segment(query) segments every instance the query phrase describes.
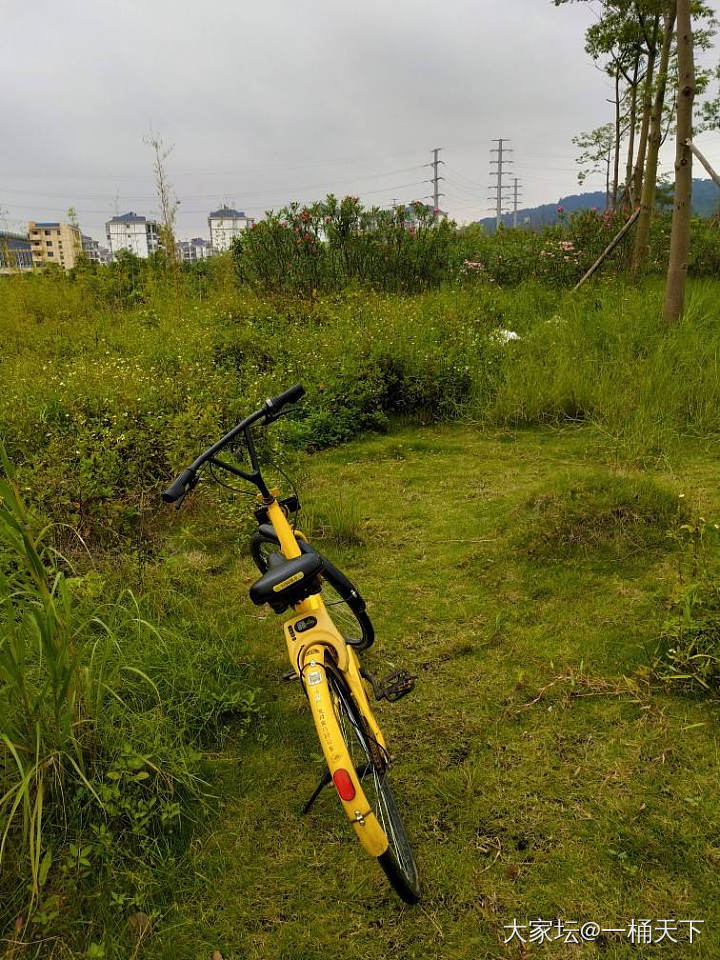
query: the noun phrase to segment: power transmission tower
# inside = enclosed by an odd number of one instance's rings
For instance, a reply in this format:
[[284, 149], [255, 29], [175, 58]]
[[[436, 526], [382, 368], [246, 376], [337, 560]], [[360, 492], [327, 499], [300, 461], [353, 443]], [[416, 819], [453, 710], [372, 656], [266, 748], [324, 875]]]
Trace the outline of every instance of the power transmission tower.
[[440, 164], [444, 164], [444, 161], [439, 160], [439, 152], [444, 148], [436, 148], [432, 149], [433, 159], [427, 166], [433, 167], [433, 178], [424, 182], [430, 182], [433, 186], [433, 210], [439, 211], [439, 198], [445, 194], [439, 192], [439, 181], [446, 178], [439, 176], [438, 172]]
[[519, 185], [519, 177], [513, 177], [513, 227], [516, 228], [517, 226], [518, 201], [519, 197], [518, 191]]
[[505, 154], [514, 152], [509, 148], [503, 146], [510, 141], [506, 138], [493, 139], [492, 142], [498, 142], [498, 148], [491, 149], [491, 154], [495, 153], [498, 155], [497, 160], [490, 160], [491, 166], [498, 166], [496, 171], [491, 170], [491, 174], [496, 177], [496, 185], [491, 185], [490, 190], [495, 190], [495, 195], [488, 198], [495, 201], [496, 221], [496, 229], [500, 227], [502, 217], [504, 200], [505, 202], [508, 198], [503, 192], [503, 175], [508, 172], [505, 168], [510, 165], [513, 161], [506, 158]]

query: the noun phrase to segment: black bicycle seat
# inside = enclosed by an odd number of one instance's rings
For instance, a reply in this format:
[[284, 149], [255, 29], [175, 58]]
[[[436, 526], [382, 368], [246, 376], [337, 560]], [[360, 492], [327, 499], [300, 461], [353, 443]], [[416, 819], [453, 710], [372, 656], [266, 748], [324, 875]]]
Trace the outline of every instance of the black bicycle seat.
[[323, 570], [323, 558], [313, 551], [289, 560], [282, 558], [280, 554], [273, 555], [273, 561], [266, 572], [250, 587], [250, 598], [255, 605], [269, 604], [275, 612], [280, 613], [312, 594], [320, 592], [321, 586], [318, 576]]

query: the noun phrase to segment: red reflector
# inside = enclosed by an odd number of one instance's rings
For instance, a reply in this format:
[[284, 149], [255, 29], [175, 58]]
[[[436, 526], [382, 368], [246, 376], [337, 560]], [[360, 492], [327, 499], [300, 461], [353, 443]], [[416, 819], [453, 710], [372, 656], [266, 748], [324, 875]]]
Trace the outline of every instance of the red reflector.
[[353, 800], [356, 794], [355, 788], [348, 772], [343, 769], [337, 769], [333, 775], [333, 780], [337, 790], [342, 800], [347, 801]]

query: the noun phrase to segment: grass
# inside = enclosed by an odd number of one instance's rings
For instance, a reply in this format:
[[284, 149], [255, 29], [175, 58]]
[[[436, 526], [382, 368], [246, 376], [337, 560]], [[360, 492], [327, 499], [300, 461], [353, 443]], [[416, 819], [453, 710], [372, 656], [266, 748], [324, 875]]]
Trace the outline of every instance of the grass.
[[[200, 492], [190, 513], [179, 518], [168, 556], [148, 569], [147, 589], [188, 564], [189, 544], [202, 551], [213, 576], [180, 577], [186, 603], [247, 626], [247, 674], [259, 688], [264, 718], [254, 739], [228, 744], [218, 761], [217, 814], [212, 827], [192, 844], [174, 890], [140, 955], [149, 958], [195, 958], [219, 949], [226, 960], [315, 960], [333, 958], [490, 958], [526, 956], [517, 946], [503, 946], [505, 923], [561, 917], [618, 928], [634, 917], [706, 920], [692, 956], [715, 957], [720, 906], [716, 877], [720, 856], [717, 793], [717, 706], [647, 682], [650, 654], [678, 585], [678, 546], [668, 537], [619, 552], [590, 536], [584, 549], [555, 562], [517, 546], [518, 537], [537, 528], [539, 490], [560, 499], [559, 475], [583, 475], [582, 498], [572, 500], [572, 530], [586, 504], [593, 532], [606, 507], [627, 501], [628, 491], [642, 491], [643, 524], [664, 527], [676, 513], [678, 491], [710, 512], [718, 508], [715, 458], [688, 444], [681, 470], [618, 472], [598, 454], [599, 433], [585, 428], [484, 433], [470, 428], [428, 427], [399, 430], [387, 438], [367, 439], [303, 461], [305, 484], [315, 503], [331, 502], [338, 489], [352, 490], [363, 522], [363, 546], [331, 539], [322, 546], [358, 583], [368, 600], [379, 638], [365, 660], [380, 675], [405, 665], [420, 674], [414, 696], [378, 710], [397, 758], [395, 778], [422, 871], [426, 896], [420, 908], [405, 908], [393, 897], [377, 867], [363, 855], [328, 792], [305, 819], [297, 811], [323, 770], [317, 744], [300, 690], [279, 680], [286, 667], [277, 617], [249, 612], [246, 591], [255, 571]], [[609, 934], [581, 955], [614, 958], [646, 955]], [[664, 943], [662, 956], [687, 956], [688, 947]], [[547, 955], [572, 958], [578, 948], [553, 945]]]
[[[45, 517], [72, 525], [85, 539], [126, 554], [146, 547], [153, 528], [150, 505], [170, 473], [190, 460], [207, 437], [218, 434], [264, 398], [301, 379], [309, 390], [306, 415], [277, 429], [285, 448], [323, 449], [368, 431], [385, 432], [393, 418], [406, 417], [417, 423], [471, 421], [511, 427], [584, 421], [602, 429], [607, 450], [620, 462], [651, 462], [674, 457], [687, 436], [712, 440], [720, 436], [720, 334], [717, 281], [691, 282], [684, 322], [668, 333], [661, 324], [662, 284], [654, 277], [633, 286], [623, 279], [597, 282], [574, 295], [557, 286], [532, 282], [504, 290], [488, 282], [462, 281], [414, 297], [382, 294], [356, 288], [306, 301], [287, 296], [265, 300], [216, 277], [201, 294], [188, 281], [178, 306], [161, 279], [150, 273], [137, 291], [139, 300], [117, 306], [109, 293], [96, 291], [97, 277], [13, 277], [0, 284], [0, 378], [7, 386], [0, 396], [0, 434], [17, 465], [24, 492]], [[496, 334], [501, 327], [517, 331], [521, 339], [504, 345]]]
[[[227, 958], [470, 957], [523, 956], [503, 943], [503, 923], [540, 916], [622, 923], [631, 917], [718, 917], [714, 878], [720, 858], [716, 794], [717, 646], [715, 445], [720, 434], [720, 395], [717, 281], [690, 283], [685, 321], [669, 333], [660, 327], [660, 282], [598, 281], [574, 296], [546, 283], [508, 289], [470, 279], [406, 298], [356, 289], [313, 299], [261, 298], [237, 287], [220, 257], [204, 272], [188, 275], [179, 301], [151, 268], [137, 284], [121, 271], [7, 278], [1, 285], [0, 433], [16, 462], [19, 494], [52, 524], [34, 545], [44, 573], [13, 531], [1, 551], [0, 731], [22, 746], [18, 763], [7, 743], [0, 753], [0, 832], [19, 796], [0, 879], [2, 934], [21, 918], [19, 937], [37, 944], [35, 956], [196, 957], [219, 947]], [[367, 596], [380, 638], [367, 663], [379, 675], [407, 665], [421, 674], [415, 697], [380, 712], [398, 756], [396, 778], [416, 840], [428, 895], [418, 911], [402, 909], [350, 835], [328, 794], [307, 820], [296, 811], [322, 771], [318, 748], [300, 692], [279, 682], [286, 667], [277, 618], [250, 608], [246, 591], [255, 574], [241, 544], [249, 530], [247, 502], [205, 486], [180, 515], [158, 510], [157, 492], [171, 474], [261, 398], [301, 378], [309, 388], [305, 417], [279, 424], [262, 454], [303, 475], [309, 530]], [[611, 938], [585, 955], [638, 955]], [[79, 529], [95, 560], [92, 565], [63, 521]], [[697, 957], [713, 957], [710, 934], [695, 947]], [[521, 340], [503, 345], [496, 329], [516, 329]], [[92, 800], [70, 758], [99, 796]], [[684, 676], [702, 662], [701, 678]], [[132, 926], [146, 931], [138, 947]]]

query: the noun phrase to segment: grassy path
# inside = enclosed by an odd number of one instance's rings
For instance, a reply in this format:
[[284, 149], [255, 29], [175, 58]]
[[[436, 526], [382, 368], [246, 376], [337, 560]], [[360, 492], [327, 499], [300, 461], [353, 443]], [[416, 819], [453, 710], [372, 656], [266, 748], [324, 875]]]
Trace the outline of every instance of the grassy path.
[[[246, 590], [254, 575], [249, 559], [236, 554], [232, 540], [200, 514], [189, 518], [190, 534], [178, 543], [174, 564], [189, 564], [187, 543], [193, 538], [196, 573], [183, 587], [218, 622], [235, 622], [248, 638], [247, 671], [257, 678], [265, 711], [255, 740], [230, 745], [221, 762], [222, 788], [214, 831], [195, 841], [186, 882], [142, 956], [191, 960], [220, 949], [225, 960], [328, 960], [332, 958], [480, 960], [497, 957], [717, 957], [720, 929], [717, 707], [623, 680], [640, 669], [667, 613], [665, 600], [677, 587], [676, 559], [661, 542], [619, 541], [620, 549], [580, 545], [566, 561], [543, 538], [543, 505], [565, 470], [603, 486], [609, 468], [599, 467], [593, 436], [583, 430], [485, 435], [466, 429], [432, 427], [354, 443], [306, 461], [307, 483], [317, 518], [336, 493], [359, 510], [362, 545], [322, 547], [360, 583], [379, 636], [366, 662], [381, 675], [401, 664], [420, 675], [414, 696], [378, 711], [397, 755], [395, 778], [426, 886], [423, 906], [409, 909], [394, 898], [376, 865], [362, 855], [328, 790], [306, 819], [298, 815], [299, 802], [312, 791], [323, 765], [299, 688], [279, 682], [286, 667], [277, 619], [250, 610]], [[632, 948], [615, 934], [604, 935], [595, 946], [504, 944], [504, 925], [541, 917], [624, 928], [632, 918], [705, 919], [705, 928], [695, 945]], [[718, 507], [716, 463], [697, 454], [686, 461], [687, 475], [666, 479], [708, 508]]]

